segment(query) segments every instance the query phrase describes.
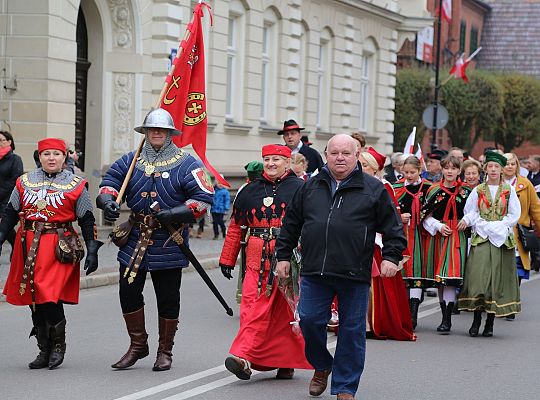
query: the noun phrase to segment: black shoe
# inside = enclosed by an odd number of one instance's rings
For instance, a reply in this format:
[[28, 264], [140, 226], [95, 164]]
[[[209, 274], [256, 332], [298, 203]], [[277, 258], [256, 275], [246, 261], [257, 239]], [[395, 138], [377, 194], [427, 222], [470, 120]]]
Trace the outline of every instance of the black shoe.
[[495, 315], [493, 314], [488, 314], [487, 317], [482, 335], [482, 336], [487, 337], [492, 337], [493, 335], [493, 328]]
[[455, 303], [453, 302], [446, 303], [441, 301], [440, 306], [441, 304], [441, 310], [443, 314], [443, 318], [441, 323], [437, 328], [437, 332], [438, 332], [443, 335], [447, 335], [450, 333], [452, 324], [451, 322], [452, 312]]
[[473, 323], [472, 324], [469, 330], [469, 335], [472, 337], [476, 337], [478, 336], [481, 323], [482, 315], [482, 311], [474, 311]]
[[514, 321], [516, 316], [515, 314], [511, 314], [507, 316], [504, 318], [508, 321]]

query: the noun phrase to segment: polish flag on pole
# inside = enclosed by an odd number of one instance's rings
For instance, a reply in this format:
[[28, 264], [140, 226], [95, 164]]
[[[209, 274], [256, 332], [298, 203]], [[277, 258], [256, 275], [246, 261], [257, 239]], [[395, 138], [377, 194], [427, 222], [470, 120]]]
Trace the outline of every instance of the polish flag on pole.
[[416, 130], [416, 127], [413, 127], [413, 129], [409, 136], [407, 140], [403, 151], [404, 155], [410, 155], [414, 154], [414, 146]]
[[[230, 186], [227, 182], [215, 169], [206, 158], [206, 144], [208, 123], [206, 105], [204, 45], [202, 25], [203, 7], [210, 8], [206, 3], [200, 1], [195, 7], [193, 20], [188, 24], [186, 37], [179, 45], [185, 50], [172, 62], [173, 73], [168, 75], [166, 82], [167, 86], [160, 106], [168, 111], [173, 118], [176, 127], [183, 134], [173, 137], [174, 143], [180, 147], [191, 145], [207, 169], [221, 185]], [[212, 14], [210, 16], [212, 22]]]
[[425, 164], [425, 162], [421, 148], [420, 144], [419, 143], [417, 144], [418, 148], [415, 154], [413, 155], [419, 159], [422, 166], [423, 170], [426, 170], [427, 168]]
[[451, 23], [452, 17], [452, 0], [443, 0], [442, 3], [442, 18], [446, 20], [449, 23]]
[[463, 81], [467, 83], [469, 82], [468, 78], [466, 74], [466, 69], [472, 59], [479, 53], [482, 48], [480, 47], [474, 51], [468, 58], [464, 60], [464, 54], [461, 55], [456, 61], [455, 65], [450, 69], [449, 74], [454, 77], [458, 79], [463, 79]]

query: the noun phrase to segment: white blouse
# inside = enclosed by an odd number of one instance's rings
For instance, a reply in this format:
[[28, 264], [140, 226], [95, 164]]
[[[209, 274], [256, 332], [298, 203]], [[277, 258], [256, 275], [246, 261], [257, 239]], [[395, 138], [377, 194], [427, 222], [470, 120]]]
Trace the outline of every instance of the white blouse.
[[[466, 203], [464, 210], [464, 215], [463, 219], [472, 230], [481, 237], [490, 241], [494, 246], [499, 247], [503, 245], [509, 235], [513, 232], [513, 228], [516, 224], [521, 214], [521, 208], [520, 203], [514, 188], [512, 185], [508, 204], [508, 211], [501, 221], [487, 221], [480, 217], [478, 206], [478, 197], [477, 188], [474, 188], [468, 197]], [[496, 196], [499, 185], [488, 185], [492, 200]]]

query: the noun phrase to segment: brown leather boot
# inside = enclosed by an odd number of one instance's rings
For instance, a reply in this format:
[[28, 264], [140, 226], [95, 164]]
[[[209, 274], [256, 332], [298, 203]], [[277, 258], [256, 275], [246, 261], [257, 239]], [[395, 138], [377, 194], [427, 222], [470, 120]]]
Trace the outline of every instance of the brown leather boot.
[[149, 350], [147, 342], [148, 335], [145, 329], [144, 307], [132, 313], [123, 314], [127, 330], [131, 340], [129, 348], [122, 358], [116, 363], [111, 365], [112, 368], [121, 369], [125, 369], [134, 365], [136, 361], [149, 355]]
[[177, 330], [178, 319], [166, 319], [159, 317], [159, 345], [156, 360], [153, 367], [153, 371], [163, 371], [171, 369], [172, 357], [172, 350], [174, 343], [174, 337]]
[[315, 371], [312, 379], [309, 386], [309, 394], [312, 396], [319, 396], [326, 390], [327, 386], [328, 378], [332, 370], [324, 370], [322, 371]]
[[35, 360], [29, 363], [28, 366], [31, 369], [39, 369], [48, 367], [49, 362], [49, 358], [51, 350], [51, 344], [49, 338], [49, 330], [46, 325], [37, 325], [33, 327], [30, 336], [36, 336], [37, 340], [37, 344], [40, 351]]

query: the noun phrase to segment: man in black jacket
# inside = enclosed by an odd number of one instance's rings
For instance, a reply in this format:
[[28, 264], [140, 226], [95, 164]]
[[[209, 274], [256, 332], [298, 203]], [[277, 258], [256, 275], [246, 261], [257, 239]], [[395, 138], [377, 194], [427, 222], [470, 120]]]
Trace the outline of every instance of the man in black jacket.
[[[301, 294], [299, 306], [300, 324], [306, 345], [305, 350], [307, 359], [316, 370], [308, 390], [312, 396], [318, 396], [326, 390], [328, 376], [332, 373], [331, 393], [344, 400], [354, 398], [364, 366], [365, 354], [365, 325], [376, 231], [382, 233], [383, 242], [381, 270], [381, 277], [390, 277], [396, 275], [406, 242], [400, 217], [388, 193], [380, 181], [363, 173], [357, 160], [358, 152], [356, 141], [347, 135], [337, 135], [329, 140], [326, 151], [327, 165], [323, 167], [320, 173], [306, 182], [296, 193], [288, 208], [276, 246], [278, 263], [276, 268], [279, 278], [288, 277], [292, 252], [301, 236], [302, 269]], [[340, 317], [339, 341], [333, 358], [326, 346], [326, 324], [330, 317], [330, 306], [336, 293], [338, 297]]]
[[299, 126], [293, 119], [284, 122], [283, 130], [278, 131], [277, 135], [282, 135], [286, 146], [290, 148], [293, 154], [298, 152], [306, 158], [308, 164], [306, 172], [308, 173], [312, 173], [316, 170], [321, 168], [324, 164], [321, 156], [318, 151], [301, 141], [301, 135], [300, 131], [306, 129]]

